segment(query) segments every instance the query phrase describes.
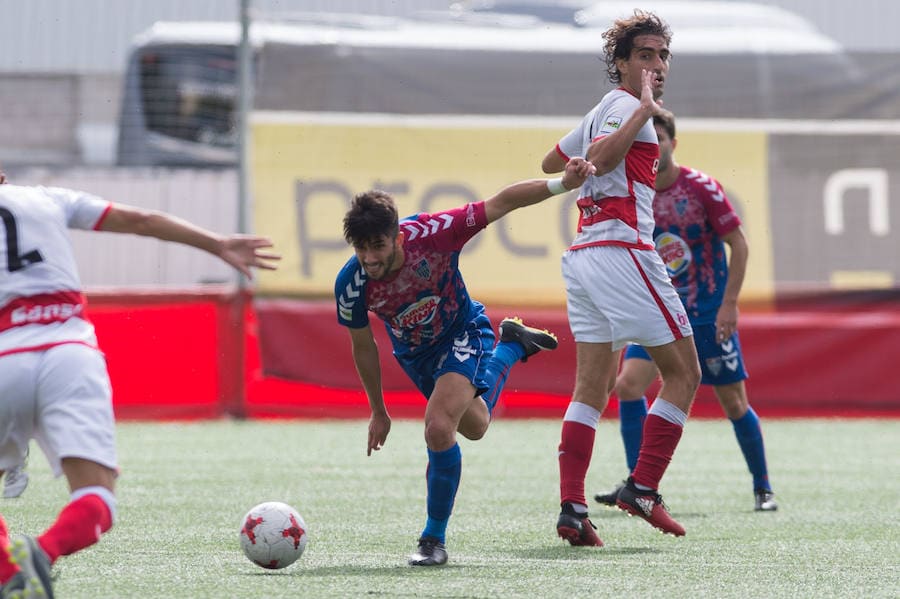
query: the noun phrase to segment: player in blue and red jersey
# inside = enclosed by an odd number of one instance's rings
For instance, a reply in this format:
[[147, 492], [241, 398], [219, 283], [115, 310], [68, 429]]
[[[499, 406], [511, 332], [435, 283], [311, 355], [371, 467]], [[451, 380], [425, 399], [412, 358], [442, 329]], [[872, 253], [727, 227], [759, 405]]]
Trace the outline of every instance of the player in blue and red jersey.
[[[752, 476], [756, 511], [773, 511], [778, 508], [769, 482], [762, 434], [758, 417], [749, 404], [744, 381], [747, 377], [737, 331], [738, 299], [746, 270], [748, 247], [739, 218], [718, 181], [700, 171], [678, 165], [672, 156], [677, 144], [674, 115], [666, 110], [653, 118], [660, 148], [660, 157], [653, 208], [656, 226], [654, 235], [655, 243], [690, 318], [702, 373], [701, 384], [711, 385], [725, 413], [732, 423], [737, 440]], [[643, 426], [647, 413], [646, 389], [655, 379], [658, 372], [648, 353], [639, 345], [629, 345], [614, 387], [620, 402], [619, 410], [621, 429], [629, 472], [635, 468], [642, 439]], [[597, 502], [614, 506], [623, 482], [608, 493], [594, 495]], [[726, 256], [725, 245], [730, 247], [730, 259]]]
[[620, 508], [648, 521], [653, 527], [678, 536], [686, 534], [683, 527], [670, 516], [657, 490], [679, 442], [701, 377], [689, 319], [659, 255], [654, 251], [652, 202], [659, 150], [651, 118], [661, 110], [660, 102], [669, 69], [671, 31], [666, 23], [653, 13], [636, 10], [631, 17], [617, 20], [603, 33], [605, 59], [610, 81], [617, 84], [586, 116], [547, 153], [542, 162], [544, 173], [559, 172], [568, 156], [584, 155], [598, 170], [579, 191], [577, 203], [580, 212], [577, 235], [562, 260], [562, 271], [566, 286], [568, 320], [576, 343], [576, 378], [574, 392], [563, 419], [559, 452], [561, 510], [557, 522], [557, 534], [574, 546], [602, 546], [588, 515], [584, 482], [590, 463], [599, 419], [606, 405], [622, 347], [631, 341], [645, 345], [660, 368], [663, 386], [647, 417], [640, 457], [627, 485], [616, 501]]
[[511, 366], [538, 351], [556, 349], [556, 336], [524, 325], [519, 319], [507, 318], [500, 323], [500, 340], [495, 346], [495, 334], [481, 304], [470, 297], [458, 266], [460, 251], [474, 235], [506, 214], [581, 185], [595, 167], [579, 157], [569, 160], [562, 178], [524, 181], [508, 186], [487, 200], [432, 214], [418, 214], [400, 222], [392, 196], [378, 190], [357, 195], [344, 219], [344, 236], [356, 253], [339, 272], [335, 286], [338, 322], [349, 329], [354, 361], [372, 411], [368, 429], [367, 455], [383, 447], [392, 424], [383, 397], [379, 353], [369, 321], [369, 310], [383, 321], [392, 342], [394, 357], [428, 401], [425, 413], [425, 437], [428, 459], [426, 473], [427, 519], [415, 553], [409, 557], [409, 565], [428, 566], [443, 565], [447, 560], [445, 535], [461, 475], [461, 451], [456, 439], [457, 432], [472, 440], [480, 439], [486, 432]]

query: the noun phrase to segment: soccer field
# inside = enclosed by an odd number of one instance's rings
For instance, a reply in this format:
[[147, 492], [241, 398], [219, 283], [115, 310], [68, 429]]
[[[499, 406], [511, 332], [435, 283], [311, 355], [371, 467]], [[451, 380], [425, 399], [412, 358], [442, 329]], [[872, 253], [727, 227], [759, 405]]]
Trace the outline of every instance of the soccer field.
[[[683, 539], [661, 535], [641, 520], [595, 504], [590, 507], [605, 548], [572, 548], [556, 537], [559, 421], [544, 420], [497, 421], [481, 442], [463, 441], [463, 477], [447, 539], [450, 563], [438, 569], [410, 568], [405, 562], [424, 523], [425, 456], [421, 422], [396, 421], [384, 450], [366, 458], [366, 421], [207, 422], [192, 424], [119, 424], [121, 472], [117, 524], [99, 545], [57, 562], [55, 590], [59, 598], [433, 597], [437, 598], [544, 597], [897, 597], [900, 593], [900, 420], [764, 420], [771, 479], [781, 508], [775, 513], [754, 513], [750, 477], [726, 420], [691, 420], [661, 489], [672, 513], [688, 530]], [[238, 535], [241, 518], [250, 507], [267, 499], [291, 503], [306, 518], [310, 540], [302, 559], [283, 571], [266, 571], [250, 563], [239, 550]], [[11, 532], [40, 533], [68, 498], [63, 481], [53, 481], [42, 455], [32, 446], [32, 483], [21, 499], [0, 501]], [[604, 490], [624, 476], [624, 458], [616, 422], [601, 421], [587, 492]]]

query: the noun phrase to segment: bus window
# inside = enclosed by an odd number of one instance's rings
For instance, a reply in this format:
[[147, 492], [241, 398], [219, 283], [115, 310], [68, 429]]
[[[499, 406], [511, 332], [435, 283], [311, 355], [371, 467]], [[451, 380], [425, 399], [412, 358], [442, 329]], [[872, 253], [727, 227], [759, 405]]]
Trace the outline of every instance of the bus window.
[[236, 53], [234, 47], [163, 46], [149, 49], [140, 56], [140, 98], [147, 130], [174, 138], [215, 146], [233, 147], [236, 139], [235, 124], [233, 116], [236, 99]]

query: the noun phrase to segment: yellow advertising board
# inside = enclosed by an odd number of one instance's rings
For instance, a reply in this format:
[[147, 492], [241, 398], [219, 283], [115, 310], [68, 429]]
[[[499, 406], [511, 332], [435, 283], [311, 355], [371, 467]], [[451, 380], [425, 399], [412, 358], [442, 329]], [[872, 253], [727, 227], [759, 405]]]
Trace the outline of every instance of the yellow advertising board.
[[[543, 157], [578, 119], [566, 124], [557, 119], [531, 119], [427, 117], [330, 117], [292, 113], [256, 113], [252, 120], [251, 170], [254, 230], [272, 238], [284, 258], [278, 272], [260, 272], [258, 291], [265, 295], [324, 296], [332, 294], [335, 274], [353, 254], [342, 237], [342, 219], [354, 194], [372, 188], [386, 189], [396, 198], [401, 215], [435, 211], [490, 197], [505, 185], [522, 179], [546, 177], [539, 168]], [[467, 244], [459, 263], [473, 298], [492, 303], [563, 306], [565, 297], [559, 261], [575, 231], [574, 194], [567, 194], [512, 213], [493, 224]], [[679, 139], [678, 159], [716, 177], [739, 198], [742, 215], [754, 234], [764, 235], [768, 228], [764, 134], [704, 134], [686, 131]], [[746, 286], [763, 289], [770, 278], [763, 262], [762, 239], [750, 241], [754, 249], [751, 272]]]

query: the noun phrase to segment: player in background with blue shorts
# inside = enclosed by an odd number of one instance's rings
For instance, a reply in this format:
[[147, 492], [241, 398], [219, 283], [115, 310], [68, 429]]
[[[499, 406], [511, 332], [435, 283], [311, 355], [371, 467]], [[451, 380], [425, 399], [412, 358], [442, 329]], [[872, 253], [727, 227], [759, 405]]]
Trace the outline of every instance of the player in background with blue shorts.
[[338, 323], [348, 328], [354, 362], [372, 410], [368, 428], [367, 455], [384, 446], [392, 424], [383, 396], [379, 352], [369, 320], [369, 310], [384, 322], [398, 363], [428, 401], [424, 418], [427, 451], [426, 486], [427, 519], [415, 552], [407, 562], [414, 566], [437, 566], [447, 563], [446, 531], [461, 476], [461, 455], [456, 433], [474, 441], [484, 436], [512, 365], [539, 351], [556, 349], [557, 341], [553, 334], [529, 327], [514, 317], [502, 320], [498, 344], [483, 305], [470, 297], [458, 266], [461, 249], [475, 234], [513, 210], [531, 205], [581, 185], [595, 167], [579, 157], [569, 160], [562, 178], [529, 180], [512, 184], [486, 200], [435, 213], [416, 215], [400, 222], [392, 196], [376, 189], [356, 196], [344, 219], [344, 237], [356, 252], [337, 275], [335, 287]]
[[55, 476], [65, 475], [70, 491], [69, 500], [52, 524], [38, 537], [19, 535], [11, 543], [5, 519], [0, 518], [0, 597], [53, 597], [50, 567], [59, 559], [93, 545], [113, 526], [116, 511], [115, 482], [118, 474], [112, 394], [105, 358], [100, 350], [92, 323], [87, 319], [86, 306], [68, 229], [130, 233], [193, 246], [211, 253], [249, 277], [251, 267], [273, 269], [278, 256], [265, 250], [272, 245], [266, 238], [247, 235], [219, 235], [172, 216], [115, 203], [75, 190], [0, 184], [0, 434], [0, 472], [23, 465], [32, 438], [40, 445]]
[[[654, 234], [655, 243], [690, 318], [702, 373], [701, 384], [711, 385], [725, 413], [732, 423], [735, 435], [753, 479], [756, 511], [775, 511], [777, 507], [769, 481], [762, 433], [759, 418], [749, 404], [744, 381], [747, 377], [737, 331], [738, 299], [746, 270], [748, 247], [739, 218], [718, 181], [700, 171], [678, 165], [673, 156], [677, 143], [674, 114], [665, 110], [653, 118], [659, 142], [660, 155], [653, 206], [656, 226]], [[643, 425], [648, 411], [645, 391], [659, 373], [645, 349], [639, 345], [628, 345], [614, 388], [619, 400], [620, 427], [629, 473], [635, 468], [642, 439]], [[595, 501], [614, 507], [623, 482], [608, 493], [595, 495]], [[725, 245], [730, 248], [730, 259], [726, 257]]]

